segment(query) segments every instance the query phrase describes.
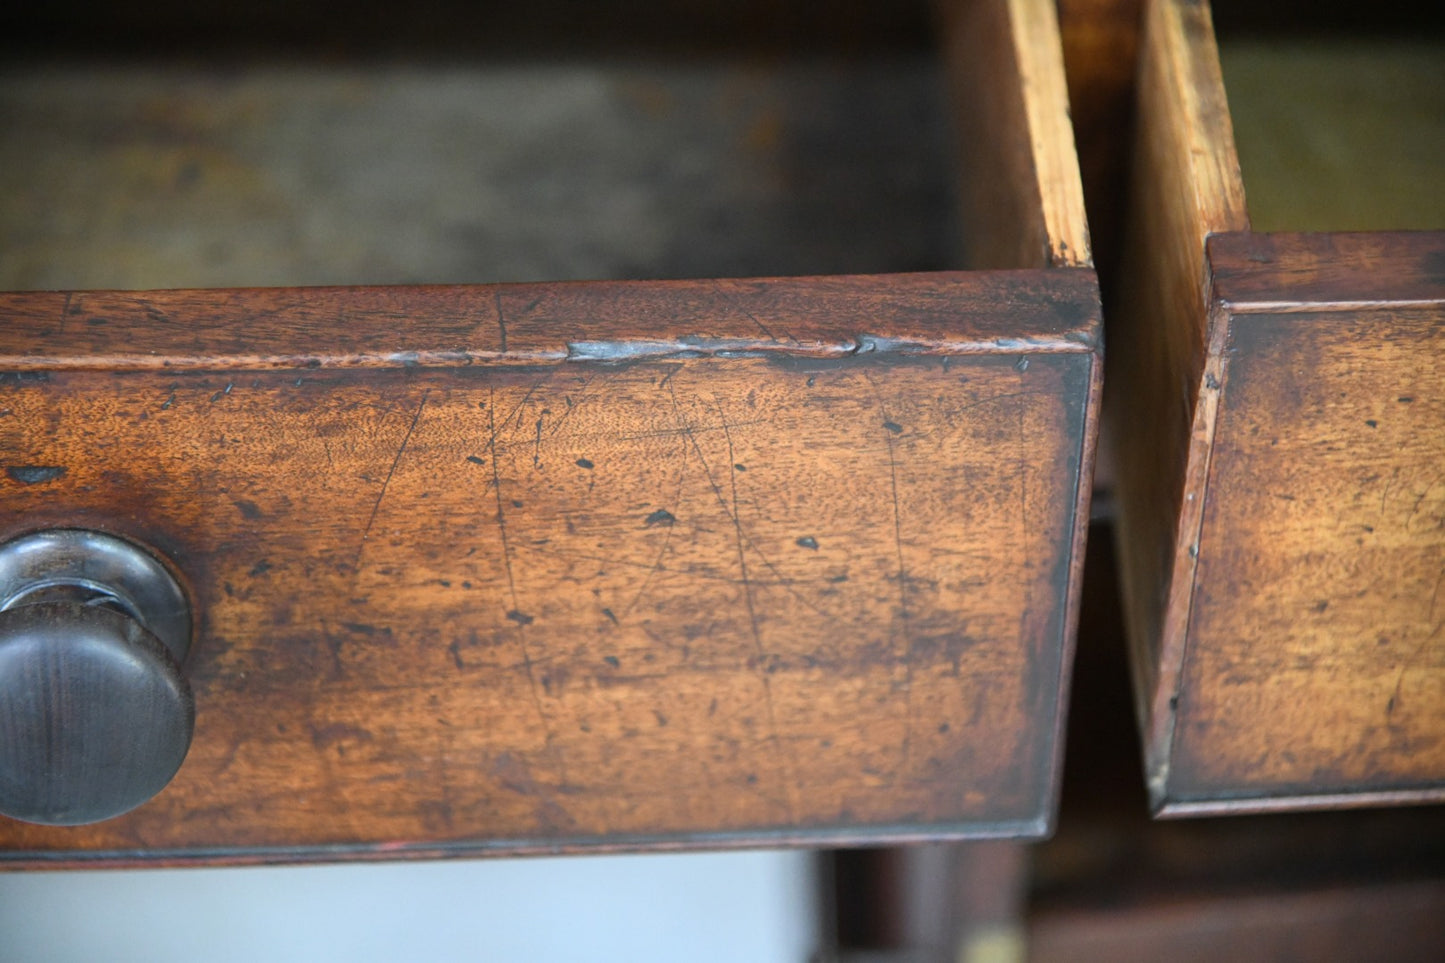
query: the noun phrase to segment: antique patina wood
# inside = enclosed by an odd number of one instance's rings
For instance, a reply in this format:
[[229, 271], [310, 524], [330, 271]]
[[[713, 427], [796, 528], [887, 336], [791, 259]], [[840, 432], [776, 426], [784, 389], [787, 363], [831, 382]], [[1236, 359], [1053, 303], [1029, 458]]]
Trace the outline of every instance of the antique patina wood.
[[1168, 780], [1171, 810], [1189, 812], [1195, 799], [1250, 801], [1256, 808], [1319, 804], [1425, 800], [1445, 798], [1445, 500], [1445, 234], [1225, 234], [1211, 239], [1212, 303], [1225, 334], [1218, 381], [1204, 386], [1217, 399], [1200, 527], [1191, 545], [1197, 560], [1188, 612], [1189, 638], [1175, 684], [1178, 700]]
[[3, 295], [3, 535], [62, 525], [107, 529], [155, 546], [186, 576], [202, 625], [188, 667], [199, 707], [194, 747], [172, 786], [140, 810], [98, 825], [67, 830], [3, 822], [0, 843], [12, 862], [288, 859], [1039, 833], [1050, 819], [1092, 423], [1098, 385], [1096, 285], [1086, 269], [763, 281]]

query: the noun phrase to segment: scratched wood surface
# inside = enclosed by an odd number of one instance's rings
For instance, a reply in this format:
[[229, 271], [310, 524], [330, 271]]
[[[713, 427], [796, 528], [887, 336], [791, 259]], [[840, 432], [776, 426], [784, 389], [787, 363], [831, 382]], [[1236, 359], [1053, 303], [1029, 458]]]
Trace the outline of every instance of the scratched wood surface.
[[189, 665], [199, 708], [194, 747], [172, 786], [131, 815], [70, 830], [0, 822], [0, 851], [12, 863], [235, 861], [1040, 833], [1050, 820], [1087, 475], [1097, 387], [1097, 296], [1091, 271], [1060, 270], [771, 281], [614, 283], [469, 288], [3, 295], [0, 535], [65, 524], [96, 527], [139, 539], [166, 554], [185, 576], [202, 621]]

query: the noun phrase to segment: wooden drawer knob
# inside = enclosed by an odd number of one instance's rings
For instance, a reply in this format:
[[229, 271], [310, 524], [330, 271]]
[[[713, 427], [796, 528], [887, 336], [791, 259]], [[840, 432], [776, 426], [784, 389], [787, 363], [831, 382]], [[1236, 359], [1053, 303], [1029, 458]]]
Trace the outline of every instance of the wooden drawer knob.
[[193, 694], [181, 668], [191, 640], [191, 618], [185, 595], [163, 563], [128, 541], [90, 531], [58, 530], [29, 534], [0, 546], [0, 813], [27, 822], [72, 826], [110, 818], [139, 806], [164, 788], [179, 768], [189, 747], [194, 723]]

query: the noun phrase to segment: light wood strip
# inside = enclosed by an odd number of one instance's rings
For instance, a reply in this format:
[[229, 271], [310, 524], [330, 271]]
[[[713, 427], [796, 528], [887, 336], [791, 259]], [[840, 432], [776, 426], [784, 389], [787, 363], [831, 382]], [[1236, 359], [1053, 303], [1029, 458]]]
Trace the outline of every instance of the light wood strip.
[[1106, 417], [1119, 441], [1120, 551], [1138, 711], [1144, 729], [1152, 779], [1161, 779], [1172, 727], [1171, 695], [1181, 658], [1193, 559], [1189, 553], [1198, 527], [1199, 485], [1207, 468], [1210, 406], [1199, 404], [1209, 344], [1204, 245], [1211, 232], [1248, 229], [1248, 218], [1208, 4], [1157, 0], [1146, 6], [1138, 89], [1138, 117], [1119, 309], [1115, 314], [1109, 377], [1113, 384]]

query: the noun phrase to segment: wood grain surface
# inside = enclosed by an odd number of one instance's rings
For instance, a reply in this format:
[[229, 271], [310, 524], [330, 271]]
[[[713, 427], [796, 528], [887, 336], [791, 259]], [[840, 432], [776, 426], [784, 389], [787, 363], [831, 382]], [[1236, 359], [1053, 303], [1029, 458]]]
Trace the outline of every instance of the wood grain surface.
[[245, 861], [727, 845], [1042, 833], [1051, 818], [1098, 388], [1097, 293], [1090, 271], [1057, 270], [872, 278], [434, 288], [4, 295], [1, 299], [0, 536], [60, 525], [102, 528], [155, 547], [185, 575], [202, 623], [187, 667], [197, 695], [196, 741], [176, 781], [150, 804], [110, 822], [68, 830], [0, 822], [0, 857], [14, 864]]
[[1220, 236], [1209, 242], [1216, 309], [1227, 331], [1201, 530], [1191, 550], [1198, 560], [1188, 607], [1189, 639], [1176, 693], [1177, 719], [1168, 774], [1168, 806], [1183, 811], [1253, 803], [1268, 807], [1445, 799], [1445, 233]]

